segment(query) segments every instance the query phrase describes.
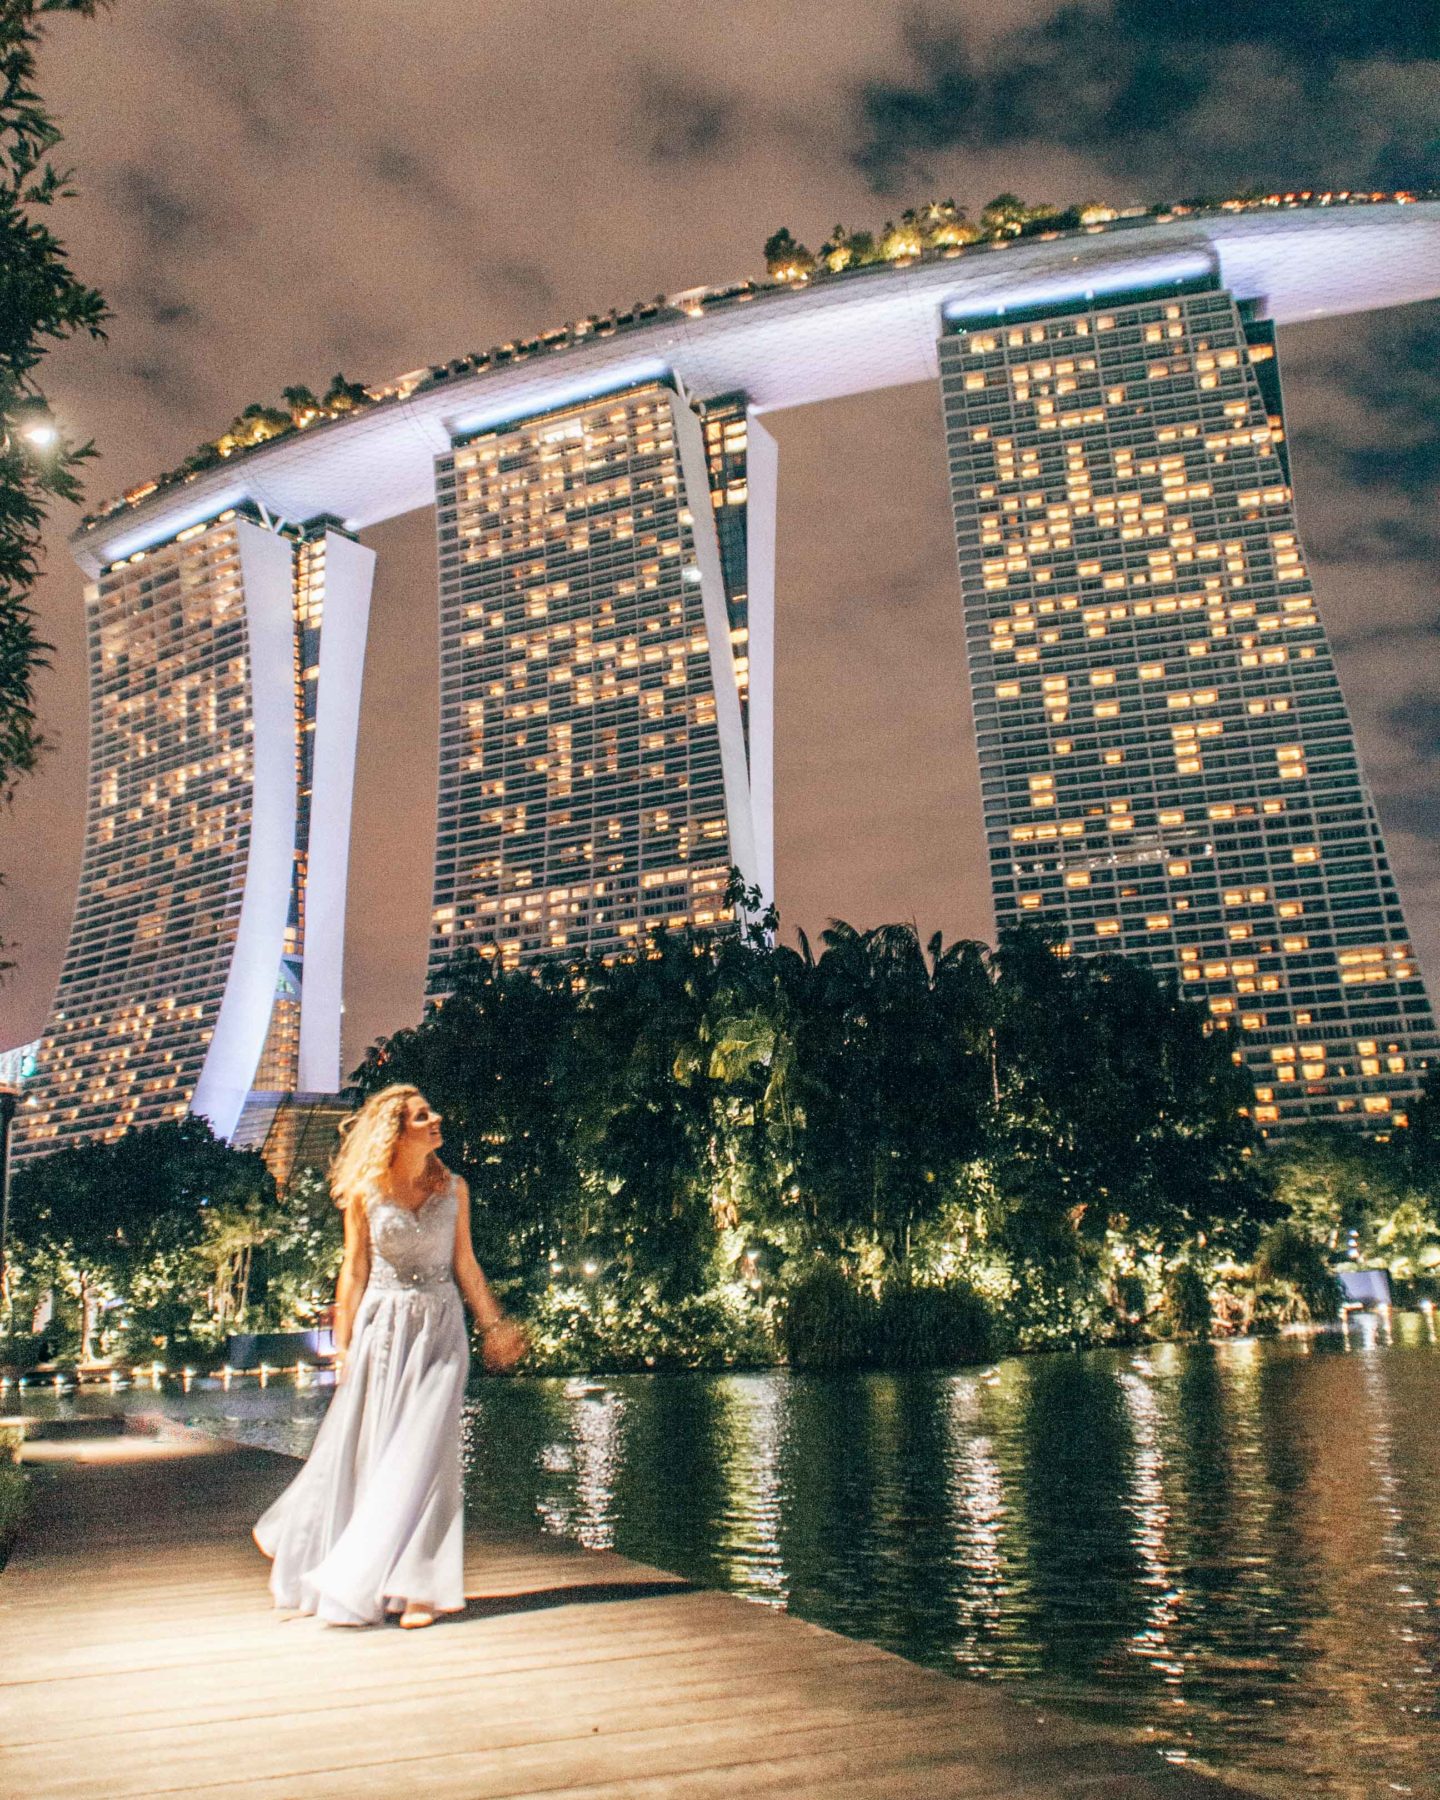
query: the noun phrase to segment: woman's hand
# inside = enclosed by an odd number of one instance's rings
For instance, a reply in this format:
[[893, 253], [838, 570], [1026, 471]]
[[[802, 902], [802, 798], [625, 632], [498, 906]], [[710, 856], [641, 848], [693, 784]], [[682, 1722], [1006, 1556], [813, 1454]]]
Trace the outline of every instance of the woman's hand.
[[481, 1326], [481, 1355], [485, 1368], [494, 1373], [504, 1373], [515, 1367], [530, 1347], [528, 1334], [522, 1326], [504, 1317], [474, 1254], [470, 1223], [470, 1200], [468, 1187], [462, 1179], [454, 1177], [457, 1196], [454, 1268], [457, 1283], [472, 1313]]
[[481, 1353], [484, 1365], [491, 1373], [506, 1373], [515, 1367], [528, 1351], [530, 1346], [529, 1336], [523, 1326], [509, 1319], [501, 1319], [486, 1329], [482, 1337]]

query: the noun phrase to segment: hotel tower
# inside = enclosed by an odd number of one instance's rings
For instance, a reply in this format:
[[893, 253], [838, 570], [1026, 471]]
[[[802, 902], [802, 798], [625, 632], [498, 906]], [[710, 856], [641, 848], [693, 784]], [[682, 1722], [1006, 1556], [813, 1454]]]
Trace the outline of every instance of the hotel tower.
[[431, 959], [431, 987], [443, 987], [448, 959], [469, 948], [513, 966], [541, 955], [622, 954], [657, 927], [714, 926], [730, 916], [724, 898], [732, 865], [758, 876], [750, 774], [749, 638], [745, 580], [746, 422], [743, 402], [702, 417], [672, 385], [656, 381], [461, 440], [436, 470], [440, 574], [441, 704], [439, 814]]
[[1060, 921], [1076, 952], [1139, 955], [1171, 972], [1231, 1032], [1257, 1083], [1257, 1118], [1265, 1126], [1354, 1115], [1384, 1125], [1437, 1047], [1434, 1027], [1297, 532], [1272, 326], [1213, 282], [1201, 279], [1159, 292], [952, 318], [940, 348], [941, 382], [979, 749], [984, 819], [997, 927], [1037, 917]]
[[353, 761], [374, 554], [324, 523], [294, 532], [230, 508], [108, 568], [86, 592], [92, 723], [87, 832], [76, 914], [54, 1007], [27, 1095], [25, 1154], [198, 1113], [226, 1137], [260, 1138], [282, 1095], [334, 1093], [341, 1084], [340, 994]]
[[697, 289], [417, 371], [253, 446], [144, 485], [84, 524], [73, 545], [87, 576], [93, 745], [85, 856], [72, 938], [23, 1117], [27, 1154], [196, 1111], [238, 1142], [259, 1141], [284, 1098], [338, 1089], [345, 894], [355, 740], [373, 559], [355, 533], [419, 506], [435, 508], [439, 563], [441, 725], [430, 987], [442, 992], [458, 952], [523, 967], [545, 957], [634, 955], [657, 928], [723, 927], [730, 870], [773, 896], [773, 667], [778, 457], [764, 414], [915, 381], [938, 381], [980, 761], [986, 847], [997, 925], [1047, 920], [1072, 952], [1142, 955], [1203, 1006], [1253, 1074], [1263, 1130], [1317, 1120], [1383, 1130], [1402, 1120], [1438, 1045], [1306, 563], [1291, 484], [1274, 326], [1440, 296], [1440, 202], [1342, 193], [1096, 220], [1014, 243], [934, 246], [884, 265], [773, 284]]

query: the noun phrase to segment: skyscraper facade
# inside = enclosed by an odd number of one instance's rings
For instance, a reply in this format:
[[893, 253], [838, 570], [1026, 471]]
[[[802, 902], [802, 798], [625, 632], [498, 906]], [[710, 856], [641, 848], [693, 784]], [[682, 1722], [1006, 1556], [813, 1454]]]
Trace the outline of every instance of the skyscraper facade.
[[1210, 277], [1149, 292], [952, 317], [940, 345], [941, 382], [979, 749], [985, 827], [997, 926], [1050, 918], [1077, 952], [1139, 954], [1175, 974], [1186, 996], [1203, 1001], [1253, 1072], [1262, 1127], [1353, 1117], [1375, 1127], [1402, 1118], [1437, 1038], [1306, 566], [1290, 480], [1272, 331]]
[[[431, 982], [441, 987], [455, 952], [470, 948], [512, 967], [543, 955], [623, 953], [656, 927], [713, 926], [729, 915], [724, 896], [732, 863], [755, 878], [755, 842], [743, 699], [748, 618], [744, 590], [744, 404], [703, 422], [681, 393], [665, 382], [651, 382], [476, 435], [441, 458], [437, 473], [441, 582], [441, 752]], [[729, 511], [723, 554], [716, 510]]]
[[[283, 533], [234, 508], [103, 570], [87, 593], [92, 711], [91, 765], [86, 845], [74, 925], [54, 1007], [27, 1096], [21, 1155], [199, 1112], [224, 1136], [236, 1132], [248, 1100], [259, 1090], [335, 1090], [339, 1081], [339, 954], [317, 936], [312, 968], [306, 966], [306, 912], [335, 928], [343, 917], [353, 752], [372, 554], [334, 530]], [[321, 634], [327, 599], [336, 623]]]
[[436, 505], [440, 563], [441, 744], [430, 984], [467, 948], [514, 968], [548, 955], [626, 956], [656, 928], [724, 924], [729, 869], [773, 898], [773, 687], [778, 453], [764, 414], [940, 377], [997, 922], [1052, 919], [1073, 950], [1134, 952], [1176, 975], [1253, 1070], [1265, 1130], [1322, 1119], [1385, 1130], [1403, 1115], [1437, 1040], [1307, 573], [1294, 510], [1272, 325], [1440, 297], [1440, 199], [1334, 193], [1117, 216], [1102, 209], [1020, 241], [896, 243], [894, 263], [693, 289], [461, 357], [269, 422], [261, 442], [227, 440], [108, 505], [72, 541], [90, 582], [92, 765], [85, 857], [72, 941], [23, 1118], [31, 1151], [196, 1111], [241, 1143], [300, 1139], [341, 1080], [340, 1004], [353, 760], [373, 557], [353, 533], [415, 508]]

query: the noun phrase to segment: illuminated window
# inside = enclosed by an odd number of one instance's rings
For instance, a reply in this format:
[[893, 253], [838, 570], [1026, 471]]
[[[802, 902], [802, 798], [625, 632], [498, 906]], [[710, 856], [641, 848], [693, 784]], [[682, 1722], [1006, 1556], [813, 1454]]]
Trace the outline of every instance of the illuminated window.
[[[1414, 982], [1414, 957], [1402, 946], [1338, 965], [1337, 921], [1366, 906], [1394, 906], [1377, 839], [1331, 826], [1363, 816], [1366, 804], [1332, 674], [1304, 574], [1276, 426], [1243, 369], [1252, 358], [1246, 323], [1221, 291], [1052, 320], [1038, 352], [1019, 325], [1027, 395], [1061, 373], [1033, 359], [1056, 354], [1054, 333], [1088, 354], [1097, 406], [1089, 424], [1081, 400], [1065, 416], [1065, 440], [1044, 437], [1033, 399], [1017, 408], [1013, 384], [970, 397], [946, 389], [957, 520], [983, 508], [1009, 624], [1049, 607], [1033, 637], [1041, 686], [1034, 718], [1058, 729], [1056, 741], [1032, 743], [1025, 711], [1003, 712], [981, 746], [982, 775], [1008, 827], [1028, 792], [1052, 818], [1057, 785], [1014, 784], [1012, 757], [1066, 758], [1064, 803], [1073, 816], [1050, 829], [1084, 833], [1088, 848], [1108, 847], [1108, 869], [1054, 870], [1076, 911], [1112, 878], [1129, 912], [1105, 937], [1147, 929], [1139, 940], [1161, 968], [1174, 956], [1187, 984], [1202, 980], [1230, 944], [1212, 1023], [1248, 1034], [1239, 1056], [1254, 1068], [1265, 1036], [1313, 1016], [1291, 996], [1316, 993], [1328, 1035], [1345, 1026], [1348, 1005], [1363, 1003], [1398, 1041], [1399, 983]], [[1324, 1087], [1292, 1061], [1284, 1123], [1333, 1114], [1337, 1101], [1302, 1091]], [[978, 569], [964, 577], [966, 606], [981, 608], [998, 654], [1008, 658], [1026, 637], [991, 628]], [[1158, 918], [1193, 924], [1203, 947], [1188, 956], [1176, 949]], [[1111, 796], [1120, 770], [1135, 771], [1131, 801], [1112, 811]], [[996, 476], [1013, 484], [1001, 505], [972, 498]], [[1406, 1039], [1432, 1042], [1429, 1016], [1406, 1019]], [[1414, 1075], [1386, 1068], [1383, 1040], [1376, 1074], [1401, 1089]], [[968, 406], [976, 429], [994, 429], [995, 441], [971, 446]], [[1169, 732], [1168, 756], [1156, 757], [1156, 714]], [[1077, 584], [1067, 596], [1042, 586], [1041, 574]], [[1134, 681], [1134, 706], [1121, 712], [1119, 689]], [[1090, 689], [1089, 711], [1070, 707], [1082, 683]], [[1217, 930], [1210, 908], [1222, 892], [1227, 910]], [[942, 369], [956, 369], [947, 339], [941, 346]], [[980, 532], [970, 520], [962, 561]]]

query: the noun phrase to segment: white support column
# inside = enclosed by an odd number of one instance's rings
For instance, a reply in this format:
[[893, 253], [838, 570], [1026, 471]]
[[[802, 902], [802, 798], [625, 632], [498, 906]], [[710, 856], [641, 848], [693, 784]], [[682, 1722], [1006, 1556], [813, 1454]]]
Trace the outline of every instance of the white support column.
[[354, 770], [375, 553], [338, 532], [325, 533], [325, 577], [310, 810], [299, 1053], [299, 1088], [308, 1093], [335, 1093], [341, 1086], [343, 967]]
[[747, 484], [747, 605], [748, 611], [750, 792], [755, 834], [759, 884], [767, 904], [775, 895], [774, 817], [774, 732], [775, 588], [778, 476], [778, 445], [752, 409], [747, 414], [746, 480]]
[[698, 417], [680, 392], [669, 395], [684, 484], [684, 503], [692, 518], [691, 531], [700, 578], [700, 588], [715, 699], [731, 858], [747, 883], [759, 886], [760, 877], [750, 783], [719, 541], [711, 501], [703, 432]]
[[294, 690], [293, 547], [288, 540], [245, 520], [236, 523], [247, 628], [248, 696], [253, 728], [249, 842], [241, 910], [224, 993], [190, 1108], [207, 1119], [218, 1136], [229, 1137], [235, 1128], [259, 1060], [271, 1014], [290, 901], [297, 813], [297, 752]]

